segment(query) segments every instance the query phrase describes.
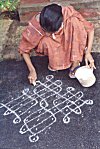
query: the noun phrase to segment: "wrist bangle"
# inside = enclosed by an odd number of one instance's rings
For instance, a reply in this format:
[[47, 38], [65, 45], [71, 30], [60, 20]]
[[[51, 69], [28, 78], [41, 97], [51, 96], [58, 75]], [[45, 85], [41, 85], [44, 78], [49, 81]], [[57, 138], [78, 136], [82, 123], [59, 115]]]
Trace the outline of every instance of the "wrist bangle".
[[85, 54], [91, 54], [91, 51], [88, 51], [87, 46], [85, 49]]

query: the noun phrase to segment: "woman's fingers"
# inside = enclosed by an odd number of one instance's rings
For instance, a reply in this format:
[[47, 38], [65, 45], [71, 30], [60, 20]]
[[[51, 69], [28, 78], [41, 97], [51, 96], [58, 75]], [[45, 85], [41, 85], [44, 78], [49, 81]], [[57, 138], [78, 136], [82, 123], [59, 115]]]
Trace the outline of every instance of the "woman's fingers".
[[36, 71], [30, 71], [30, 72], [28, 77], [30, 84], [36, 85], [37, 74]]
[[96, 67], [94, 63], [94, 61], [91, 61], [89, 66], [91, 67], [89, 68], [96, 69]]
[[28, 78], [31, 85], [32, 83], [35, 87], [36, 83], [36, 77], [29, 76]]
[[94, 62], [94, 60], [91, 54], [86, 54], [85, 59], [86, 66], [92, 68], [92, 69], [96, 69]]
[[28, 77], [30, 83], [31, 85], [34, 80], [32, 77]]

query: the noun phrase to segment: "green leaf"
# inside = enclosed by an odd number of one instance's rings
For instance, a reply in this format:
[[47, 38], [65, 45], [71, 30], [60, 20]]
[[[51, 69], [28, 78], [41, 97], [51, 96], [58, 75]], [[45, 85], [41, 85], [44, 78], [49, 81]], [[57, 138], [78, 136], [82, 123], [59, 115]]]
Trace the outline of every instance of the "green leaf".
[[5, 10], [8, 9], [8, 11], [16, 10], [18, 6], [19, 0], [0, 0], [0, 8], [1, 10]]

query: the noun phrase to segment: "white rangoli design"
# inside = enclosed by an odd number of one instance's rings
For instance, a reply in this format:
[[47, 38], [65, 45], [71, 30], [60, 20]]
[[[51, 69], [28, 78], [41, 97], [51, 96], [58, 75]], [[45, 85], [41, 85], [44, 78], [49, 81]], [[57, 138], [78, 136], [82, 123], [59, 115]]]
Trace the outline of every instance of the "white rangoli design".
[[94, 101], [90, 100], [82, 100], [83, 94], [84, 93], [80, 91], [75, 93], [74, 94], [75, 90], [73, 87], [68, 87], [66, 88], [66, 92], [63, 92], [62, 87], [62, 81], [60, 80], [53, 81], [54, 76], [52, 75], [48, 75], [47, 77], [46, 75], [46, 80], [43, 84], [41, 81], [37, 81], [36, 85], [32, 91], [30, 92], [29, 88], [24, 89], [19, 97], [15, 98], [6, 103], [0, 103], [0, 108], [1, 108], [5, 107], [6, 109], [4, 116], [8, 115], [13, 114], [15, 115], [15, 119], [13, 121], [14, 124], [23, 123], [21, 128], [19, 132], [22, 134], [24, 134], [28, 132], [30, 133], [29, 137], [29, 141], [32, 142], [37, 142], [39, 139], [39, 134], [44, 131], [45, 131], [51, 127], [56, 121], [56, 115], [60, 113], [63, 115], [63, 122], [66, 124], [70, 122], [70, 114], [73, 113], [77, 114], [81, 114], [81, 107], [86, 104], [88, 105], [92, 105]]

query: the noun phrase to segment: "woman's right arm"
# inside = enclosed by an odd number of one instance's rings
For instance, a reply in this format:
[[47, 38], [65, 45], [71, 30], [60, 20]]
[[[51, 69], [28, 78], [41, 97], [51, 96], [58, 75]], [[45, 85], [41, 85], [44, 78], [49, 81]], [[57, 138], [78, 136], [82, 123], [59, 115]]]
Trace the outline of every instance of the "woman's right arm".
[[29, 70], [29, 74], [28, 77], [30, 84], [35, 84], [37, 77], [36, 71], [31, 61], [30, 56], [28, 53], [23, 53], [22, 55], [26, 63]]
[[43, 32], [41, 28], [40, 27], [39, 23], [36, 23], [36, 19], [33, 15], [33, 17], [29, 22], [29, 24], [25, 29], [22, 34], [22, 38], [20, 42], [18, 50], [19, 52], [23, 57], [26, 63], [29, 70], [29, 77], [28, 75], [29, 82], [33, 84], [36, 81], [37, 77], [36, 71], [31, 61], [30, 56], [29, 54], [31, 50], [38, 46], [39, 42], [42, 38], [43, 37], [42, 32]]

